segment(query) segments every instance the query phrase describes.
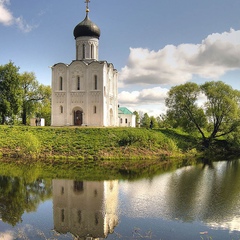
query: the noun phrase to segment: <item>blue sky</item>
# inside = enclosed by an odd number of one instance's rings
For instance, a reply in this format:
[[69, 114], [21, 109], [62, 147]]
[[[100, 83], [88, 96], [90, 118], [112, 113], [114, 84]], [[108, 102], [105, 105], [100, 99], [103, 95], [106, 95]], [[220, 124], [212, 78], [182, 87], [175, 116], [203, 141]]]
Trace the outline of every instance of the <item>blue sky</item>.
[[[145, 112], [155, 116], [165, 111], [164, 100], [170, 87], [190, 81], [201, 83], [211, 80], [221, 80], [240, 90], [240, 4], [240, 0], [203, 0], [199, 1], [191, 0], [154, 0], [150, 1], [136, 0], [91, 0], [89, 18], [100, 27], [101, 31], [99, 54], [99, 59], [112, 63], [119, 72], [119, 104], [133, 110]], [[75, 59], [75, 41], [73, 35], [73, 28], [85, 18], [85, 5], [84, 0], [20, 0], [0, 0], [0, 64], [6, 64], [10, 60], [20, 67], [20, 72], [26, 71], [35, 73], [38, 81], [46, 85], [51, 85], [51, 71], [49, 67], [59, 62], [69, 63]]]

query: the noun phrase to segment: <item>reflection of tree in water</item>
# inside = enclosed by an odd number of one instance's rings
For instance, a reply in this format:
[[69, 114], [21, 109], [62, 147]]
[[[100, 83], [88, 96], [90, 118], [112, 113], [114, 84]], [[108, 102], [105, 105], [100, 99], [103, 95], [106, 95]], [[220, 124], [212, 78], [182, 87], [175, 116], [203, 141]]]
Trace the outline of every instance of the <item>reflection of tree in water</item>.
[[231, 219], [235, 216], [240, 214], [239, 204], [240, 190], [240, 161], [235, 161], [231, 162], [221, 162], [213, 164], [213, 168], [207, 168], [193, 167], [185, 168], [185, 170], [178, 173], [173, 174], [171, 179], [169, 182], [168, 190], [169, 214], [172, 218], [182, 219], [184, 221], [193, 221], [197, 218], [202, 220], [205, 222], [218, 222], [220, 223], [224, 220]]
[[168, 205], [170, 210], [169, 213], [172, 219], [176, 219], [175, 218], [179, 219], [180, 218], [184, 221], [190, 221], [194, 220], [195, 215], [193, 205], [198, 204], [198, 183], [201, 178], [201, 168], [194, 167], [194, 168], [190, 167], [186, 167], [184, 172], [178, 173], [178, 169], [172, 176], [169, 182], [168, 191]]
[[37, 210], [38, 205], [42, 200], [47, 199], [52, 196], [51, 181], [36, 180], [36, 181], [30, 183], [26, 183], [22, 178], [12, 177], [0, 176], [0, 215], [3, 222], [7, 222], [13, 226], [17, 224], [17, 223], [21, 221], [21, 217], [25, 211], [29, 212]]
[[17, 178], [3, 177], [1, 175], [0, 180], [0, 196], [1, 194], [0, 201], [0, 209], [1, 217], [4, 222], [8, 222], [10, 224], [14, 225], [21, 220], [21, 217], [24, 212], [24, 206], [23, 208], [24, 202], [24, 195], [20, 192], [22, 192], [22, 188], [21, 190], [22, 185], [20, 182], [21, 180]]
[[215, 171], [215, 177], [213, 181], [211, 181], [211, 193], [208, 199], [208, 206], [204, 213], [203, 218], [209, 221], [220, 221], [223, 219], [231, 219], [235, 216], [240, 214], [239, 206], [240, 188], [240, 178], [239, 176], [240, 172], [240, 168], [239, 161], [235, 161], [226, 163], [222, 167], [220, 172]]

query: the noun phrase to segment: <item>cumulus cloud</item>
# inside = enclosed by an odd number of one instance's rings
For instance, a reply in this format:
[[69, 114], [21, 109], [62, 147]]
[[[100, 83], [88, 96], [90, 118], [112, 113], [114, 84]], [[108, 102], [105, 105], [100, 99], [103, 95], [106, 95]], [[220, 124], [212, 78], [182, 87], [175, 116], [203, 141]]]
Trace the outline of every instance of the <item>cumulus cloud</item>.
[[157, 87], [153, 87], [155, 88], [143, 89], [139, 91], [131, 91], [133, 92], [124, 91], [120, 92], [118, 96], [118, 101], [120, 105], [129, 107], [130, 111], [146, 112], [151, 116], [157, 116], [161, 113], [165, 112], [166, 109], [165, 104], [165, 99], [169, 90], [165, 88]]
[[8, 8], [7, 6], [10, 5], [10, 0], [0, 0], [0, 24], [2, 24], [6, 26], [15, 25], [23, 32], [30, 32], [32, 29], [36, 27], [37, 26], [32, 26], [27, 23], [26, 22], [23, 18], [22, 16], [15, 18], [12, 13]]
[[0, 0], [0, 23], [1, 23], [7, 26], [7, 25], [11, 25], [12, 24], [14, 19], [11, 12], [7, 9], [6, 5], [8, 5], [10, 3], [9, 0]]
[[0, 240], [13, 240], [14, 238], [14, 234], [13, 233], [9, 231], [10, 232], [2, 232], [0, 238]]
[[210, 35], [199, 44], [183, 44], [176, 46], [172, 45], [168, 45], [158, 51], [150, 51], [149, 49], [137, 48], [130, 48], [130, 52], [127, 65], [121, 69], [120, 76], [120, 86], [124, 86], [132, 84], [139, 84], [143, 85], [150, 84], [170, 85], [181, 84], [192, 79], [194, 75], [209, 79], [216, 79], [225, 73], [230, 70], [240, 69], [240, 30], [236, 31], [232, 28], [229, 32], [215, 33]]
[[131, 91], [133, 92], [124, 91], [120, 92], [118, 96], [118, 100], [120, 104], [130, 105], [143, 104], [145, 105], [159, 103], [163, 101], [167, 95], [168, 89], [159, 87], [153, 87], [155, 88], [147, 89], [143, 89], [140, 91]]

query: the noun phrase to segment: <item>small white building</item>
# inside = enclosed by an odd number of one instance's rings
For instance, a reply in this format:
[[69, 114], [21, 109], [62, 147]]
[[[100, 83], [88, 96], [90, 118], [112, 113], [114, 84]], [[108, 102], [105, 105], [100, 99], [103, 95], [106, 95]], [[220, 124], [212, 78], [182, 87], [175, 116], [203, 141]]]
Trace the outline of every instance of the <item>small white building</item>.
[[70, 64], [58, 63], [52, 66], [52, 105], [51, 126], [69, 126], [73, 125], [78, 126], [118, 126], [118, 88], [117, 84], [118, 80], [118, 73], [112, 64], [105, 61], [99, 61], [98, 59], [100, 30], [98, 26], [90, 20], [88, 15], [89, 11], [88, 6], [89, 1], [86, 1], [87, 5], [86, 10], [86, 18], [76, 26], [73, 33], [76, 41], [76, 60], [73, 60]]
[[136, 115], [131, 112], [130, 110], [125, 107], [119, 107], [118, 109], [119, 125], [121, 127], [136, 127]]
[[45, 126], [45, 119], [43, 118], [31, 118], [30, 121], [30, 126]]

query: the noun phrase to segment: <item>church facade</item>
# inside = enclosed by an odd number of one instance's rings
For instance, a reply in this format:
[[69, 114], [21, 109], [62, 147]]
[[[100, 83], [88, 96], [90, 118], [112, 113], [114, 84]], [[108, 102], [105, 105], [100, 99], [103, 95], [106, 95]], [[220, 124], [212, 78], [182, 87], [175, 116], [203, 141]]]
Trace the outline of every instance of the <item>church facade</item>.
[[70, 64], [58, 63], [52, 66], [52, 105], [51, 126], [119, 126], [118, 111], [118, 88], [117, 84], [118, 80], [118, 73], [113, 64], [106, 61], [99, 61], [99, 46], [100, 30], [98, 26], [89, 19], [88, 1], [87, 1], [86, 15], [85, 19], [76, 26], [73, 32], [76, 43], [76, 60], [73, 60]]

